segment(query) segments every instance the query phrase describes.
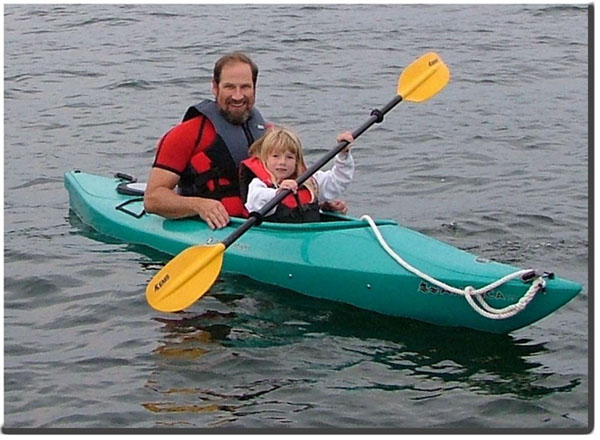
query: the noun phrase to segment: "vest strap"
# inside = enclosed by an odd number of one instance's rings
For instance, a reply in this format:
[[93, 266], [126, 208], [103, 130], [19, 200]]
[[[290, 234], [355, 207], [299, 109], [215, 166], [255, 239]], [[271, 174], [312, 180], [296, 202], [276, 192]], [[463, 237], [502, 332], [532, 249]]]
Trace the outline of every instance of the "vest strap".
[[189, 108], [184, 116], [183, 121], [185, 121], [201, 114], [210, 120], [219, 136], [223, 139], [228, 150], [237, 167], [239, 167], [241, 161], [247, 158], [248, 154], [248, 147], [265, 133], [266, 129], [266, 122], [258, 110], [253, 107], [248, 121], [241, 125], [235, 125], [226, 120], [217, 104], [211, 100], [203, 100], [203, 101]]

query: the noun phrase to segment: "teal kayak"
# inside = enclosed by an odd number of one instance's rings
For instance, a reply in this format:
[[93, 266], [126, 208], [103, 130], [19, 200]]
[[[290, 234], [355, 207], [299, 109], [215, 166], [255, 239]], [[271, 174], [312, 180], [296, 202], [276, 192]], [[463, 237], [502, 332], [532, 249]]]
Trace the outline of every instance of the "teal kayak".
[[[482, 296], [487, 304], [495, 310], [508, 310], [529, 292], [527, 302], [509, 316], [490, 317], [491, 312], [479, 312], [465, 296], [442, 286], [479, 289], [520, 270], [515, 267], [481, 258], [388, 220], [379, 220], [372, 222], [389, 247], [407, 264], [421, 272], [416, 274], [401, 264], [386, 251], [367, 221], [339, 215], [327, 215], [322, 223], [282, 224], [265, 222], [252, 228], [226, 250], [223, 263], [223, 272], [244, 275], [261, 282], [289, 289], [312, 297], [341, 302], [378, 313], [418, 320], [442, 326], [465, 327], [492, 333], [508, 333], [542, 319], [574, 298], [582, 289], [582, 285], [548, 273], [541, 274], [530, 271], [491, 289]], [[128, 243], [144, 245], [174, 256], [190, 246], [220, 242], [246, 220], [233, 218], [227, 227], [214, 231], [197, 218], [171, 220], [144, 212], [142, 198], [135, 194], [124, 194], [116, 189], [125, 182], [119, 177], [104, 177], [75, 170], [65, 173], [65, 186], [69, 193], [71, 209], [83, 222], [101, 233]], [[533, 279], [542, 283], [534, 290]]]

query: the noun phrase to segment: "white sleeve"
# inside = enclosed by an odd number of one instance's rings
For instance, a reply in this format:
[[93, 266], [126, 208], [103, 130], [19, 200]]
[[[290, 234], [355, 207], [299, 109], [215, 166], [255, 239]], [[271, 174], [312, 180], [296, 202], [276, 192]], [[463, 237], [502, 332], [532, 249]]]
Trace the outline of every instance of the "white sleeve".
[[[265, 204], [275, 197], [277, 189], [268, 187], [264, 182], [257, 178], [255, 178], [249, 183], [247, 199], [245, 205], [246, 209], [251, 212], [260, 210]], [[266, 216], [274, 214], [276, 207], [271, 212], [267, 213]]]
[[341, 153], [336, 156], [333, 168], [327, 171], [317, 171], [314, 175], [314, 177], [319, 189], [319, 201], [326, 201], [333, 200], [340, 197], [349, 185], [353, 177], [354, 167], [354, 161], [350, 153]]

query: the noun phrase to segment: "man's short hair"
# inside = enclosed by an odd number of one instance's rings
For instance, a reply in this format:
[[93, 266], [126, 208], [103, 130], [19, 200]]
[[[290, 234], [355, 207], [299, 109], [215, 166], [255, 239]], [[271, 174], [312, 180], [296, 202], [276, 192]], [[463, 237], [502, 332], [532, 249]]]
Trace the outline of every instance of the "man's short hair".
[[253, 84], [255, 88], [258, 74], [258, 66], [245, 54], [242, 52], [236, 51], [222, 56], [215, 64], [213, 74], [213, 78], [217, 86], [220, 82], [221, 76], [221, 72], [223, 68], [227, 63], [234, 62], [239, 62], [247, 64], [251, 67]]

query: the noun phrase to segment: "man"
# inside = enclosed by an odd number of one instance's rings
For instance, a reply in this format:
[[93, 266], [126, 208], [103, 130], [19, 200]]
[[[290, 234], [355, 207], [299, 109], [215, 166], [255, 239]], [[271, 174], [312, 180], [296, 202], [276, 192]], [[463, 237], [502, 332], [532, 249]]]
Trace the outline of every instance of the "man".
[[[246, 159], [248, 146], [265, 132], [265, 121], [254, 107], [258, 68], [249, 57], [236, 51], [219, 59], [214, 67], [212, 89], [215, 101], [205, 101], [187, 110], [183, 121], [165, 134], [160, 141], [145, 192], [144, 204], [147, 211], [169, 218], [177, 218], [198, 215], [213, 229], [223, 227], [229, 222], [229, 215], [243, 216], [243, 205], [239, 196], [238, 170], [239, 161]], [[179, 190], [173, 191], [178, 184]]]
[[[159, 142], [154, 163], [149, 176], [144, 198], [145, 210], [171, 219], [199, 215], [212, 229], [226, 227], [230, 216], [242, 216], [246, 214], [239, 192], [238, 166], [241, 161], [246, 159], [249, 146], [265, 132], [267, 124], [258, 110], [254, 109], [258, 68], [248, 56], [240, 52], [233, 52], [222, 57], [215, 63], [211, 88], [216, 101], [206, 100], [188, 109], [182, 122], [167, 132]], [[346, 208], [344, 202], [336, 202], [327, 208], [344, 212]]]

